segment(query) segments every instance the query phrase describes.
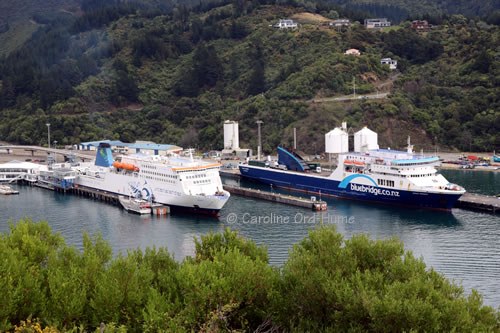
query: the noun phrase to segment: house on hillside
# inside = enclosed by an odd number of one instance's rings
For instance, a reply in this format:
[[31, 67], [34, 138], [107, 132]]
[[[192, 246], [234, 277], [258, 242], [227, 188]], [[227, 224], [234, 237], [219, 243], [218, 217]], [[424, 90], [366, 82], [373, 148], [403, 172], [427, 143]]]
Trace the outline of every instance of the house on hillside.
[[364, 20], [364, 24], [365, 28], [370, 29], [382, 28], [391, 26], [391, 22], [386, 19], [388, 18], [377, 18], [375, 19], [366, 19]]
[[345, 50], [344, 55], [349, 55], [360, 56], [360, 51], [356, 49], [350, 49], [346, 51]]
[[433, 26], [431, 24], [430, 26], [427, 20], [415, 20], [413, 21], [412, 22], [412, 28], [418, 32], [422, 32], [427, 31]]
[[350, 20], [348, 19], [339, 19], [337, 20], [331, 21], [327, 24], [330, 26], [336, 27], [340, 27], [344, 26], [349, 27], [351, 26]]
[[393, 70], [397, 69], [397, 60], [396, 60], [389, 58], [382, 58], [381, 60], [381, 64], [384, 65], [389, 65], [389, 67], [392, 71]]
[[298, 24], [292, 20], [278, 20], [280, 21], [272, 26], [279, 29], [296, 29], [298, 28]]

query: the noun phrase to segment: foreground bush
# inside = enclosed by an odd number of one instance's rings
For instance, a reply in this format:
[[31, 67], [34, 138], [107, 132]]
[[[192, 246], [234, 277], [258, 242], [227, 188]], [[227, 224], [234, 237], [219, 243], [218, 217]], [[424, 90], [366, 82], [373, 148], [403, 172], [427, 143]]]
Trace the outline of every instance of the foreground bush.
[[496, 331], [500, 329], [500, 315], [491, 308], [483, 305], [481, 297], [476, 291], [465, 297], [462, 288], [452, 283], [404, 250], [402, 244], [395, 239], [373, 241], [361, 234], [347, 241], [330, 226], [310, 232], [309, 236], [291, 250], [289, 259], [280, 270], [269, 265], [266, 249], [242, 238], [228, 229], [222, 234], [210, 234], [195, 241], [196, 253], [178, 264], [164, 248], [130, 251], [113, 259], [111, 249], [101, 236], [90, 237], [84, 233], [84, 250], [80, 251], [66, 244], [59, 234], [52, 234], [46, 222], [35, 223], [26, 219], [10, 225], [10, 232], [0, 235], [0, 330], [39, 331], [26, 329], [26, 323], [34, 317], [38, 327], [50, 327], [50, 331], [97, 331], [102, 321], [107, 324], [106, 332], [202, 331], [207, 332], [270, 330], [297, 331], [381, 331]]

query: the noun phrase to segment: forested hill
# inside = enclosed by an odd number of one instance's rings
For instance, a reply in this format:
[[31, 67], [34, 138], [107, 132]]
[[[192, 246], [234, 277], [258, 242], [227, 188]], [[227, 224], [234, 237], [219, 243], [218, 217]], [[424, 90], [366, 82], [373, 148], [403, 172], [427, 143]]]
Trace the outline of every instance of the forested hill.
[[[418, 149], [451, 148], [483, 151], [500, 150], [500, 90], [500, 29], [497, 25], [459, 15], [443, 15], [429, 32], [417, 33], [408, 21], [384, 31], [369, 31], [359, 23], [368, 15], [354, 9], [313, 2], [301, 3], [291, 1], [278, 5], [263, 0], [245, 1], [197, 2], [197, 5], [160, 8], [153, 2], [117, 1], [105, 6], [100, 1], [92, 0], [81, 3], [82, 15], [50, 18], [22, 47], [0, 60], [0, 138], [8, 142], [46, 144], [46, 123], [51, 122], [52, 138], [63, 144], [107, 138], [131, 142], [138, 138], [210, 149], [222, 148], [222, 122], [227, 119], [239, 120], [241, 145], [255, 148], [256, 120], [263, 120], [263, 143], [265, 152], [271, 152], [279, 144], [291, 144], [293, 127], [298, 127], [300, 149], [311, 153], [323, 151], [325, 133], [344, 120], [357, 129], [365, 124], [378, 132], [382, 146], [402, 147], [410, 134]], [[312, 103], [313, 98], [342, 96], [352, 92], [353, 80], [358, 93], [377, 93], [392, 89], [389, 98], [354, 102]], [[392, 86], [390, 70], [379, 62], [384, 56], [398, 59], [398, 68], [402, 73]], [[292, 18], [302, 23], [299, 30], [282, 31], [269, 26], [283, 18]], [[331, 28], [320, 23], [339, 17], [352, 19], [352, 28]], [[361, 56], [345, 56], [344, 52], [351, 48], [360, 49]]]

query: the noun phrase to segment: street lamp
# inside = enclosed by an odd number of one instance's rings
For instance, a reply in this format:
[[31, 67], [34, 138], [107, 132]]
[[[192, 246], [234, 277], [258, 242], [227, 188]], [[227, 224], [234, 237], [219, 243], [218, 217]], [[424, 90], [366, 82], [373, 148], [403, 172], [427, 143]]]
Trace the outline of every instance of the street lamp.
[[46, 123], [46, 125], [48, 129], [48, 147], [50, 150], [50, 125], [51, 125], [50, 123]]
[[[58, 141], [56, 140], [53, 141], [54, 145], [54, 149], [57, 149], [57, 145]], [[57, 156], [55, 152], [54, 153], [54, 162], [57, 163]]]
[[256, 122], [258, 126], [258, 156], [258, 160], [260, 160], [261, 152], [261, 124], [263, 124], [263, 121], [260, 120], [256, 121]]

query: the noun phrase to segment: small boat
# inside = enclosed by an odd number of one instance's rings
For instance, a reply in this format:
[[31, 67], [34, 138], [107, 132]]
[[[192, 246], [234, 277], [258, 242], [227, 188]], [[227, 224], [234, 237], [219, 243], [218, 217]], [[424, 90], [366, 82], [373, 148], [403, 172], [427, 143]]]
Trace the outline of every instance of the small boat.
[[462, 169], [473, 169], [475, 168], [475, 164], [469, 163], [471, 164], [463, 164], [459, 167]]
[[496, 162], [500, 162], [500, 156], [494, 155], [493, 156], [493, 161]]
[[7, 195], [12, 195], [19, 194], [19, 191], [17, 191], [11, 188], [10, 186], [6, 185], [0, 185], [0, 194]]
[[122, 205], [124, 209], [130, 212], [136, 213], [139, 214], [151, 214], [151, 204], [147, 201], [142, 199], [120, 196], [119, 199], [120, 204]]

